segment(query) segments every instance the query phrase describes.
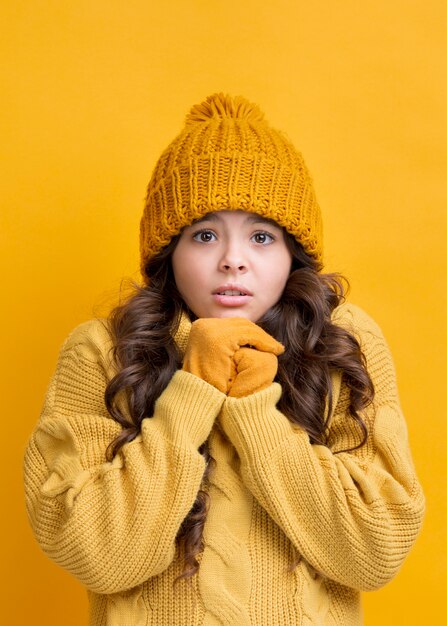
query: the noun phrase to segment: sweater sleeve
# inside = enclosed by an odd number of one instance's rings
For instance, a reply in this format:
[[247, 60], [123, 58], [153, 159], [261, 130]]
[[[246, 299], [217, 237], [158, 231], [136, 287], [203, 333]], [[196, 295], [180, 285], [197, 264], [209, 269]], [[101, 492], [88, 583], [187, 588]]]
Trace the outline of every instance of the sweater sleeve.
[[198, 449], [206, 439], [226, 396], [188, 372], [177, 371], [155, 405], [153, 417], [143, 420], [141, 432], [132, 442], [125, 444], [111, 463], [105, 460], [106, 449], [122, 428], [108, 415], [104, 402], [104, 389], [111, 376], [101, 322], [93, 321], [81, 325], [73, 332], [62, 347], [57, 367], [48, 389], [41, 417], [29, 441], [25, 455], [24, 471], [27, 511], [37, 541], [48, 556], [75, 576], [89, 589], [98, 593], [115, 593], [131, 588], [166, 569], [174, 557], [176, 533], [195, 501], [205, 467], [204, 460]]
[[395, 575], [415, 540], [421, 526], [424, 512], [424, 498], [413, 467], [405, 424], [398, 397], [394, 367], [386, 341], [377, 325], [358, 308], [351, 305], [352, 327], [361, 344], [376, 391], [375, 401], [363, 414], [369, 433], [367, 444], [356, 451], [335, 453], [356, 445], [360, 440], [353, 421], [347, 412], [349, 393], [338, 372], [334, 383], [335, 409], [331, 417], [328, 446], [312, 445], [305, 431], [288, 420], [275, 406], [281, 395], [281, 386], [276, 383], [262, 391], [242, 399], [227, 398], [222, 413], [222, 425], [241, 458], [242, 478], [257, 500], [287, 535], [301, 556], [320, 574], [346, 586], [360, 590], [372, 590], [384, 585]]

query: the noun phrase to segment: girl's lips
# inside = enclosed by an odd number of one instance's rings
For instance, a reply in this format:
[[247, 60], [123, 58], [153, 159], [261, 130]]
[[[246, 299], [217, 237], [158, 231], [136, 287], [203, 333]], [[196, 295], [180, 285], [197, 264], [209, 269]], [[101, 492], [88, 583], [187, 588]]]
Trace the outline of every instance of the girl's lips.
[[213, 296], [214, 301], [222, 306], [229, 307], [243, 306], [250, 300], [252, 296], [246, 295], [236, 295], [234, 296], [217, 294], [216, 292]]

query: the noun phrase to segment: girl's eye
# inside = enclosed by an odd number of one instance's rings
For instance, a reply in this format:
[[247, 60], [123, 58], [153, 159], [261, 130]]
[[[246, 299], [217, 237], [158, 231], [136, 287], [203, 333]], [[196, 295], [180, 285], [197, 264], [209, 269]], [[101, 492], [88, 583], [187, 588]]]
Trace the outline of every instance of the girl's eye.
[[261, 231], [259, 232], [258, 232], [253, 235], [253, 239], [255, 240], [255, 243], [262, 244], [267, 244], [272, 243], [275, 239], [272, 235], [266, 232], [262, 231]]
[[204, 229], [199, 231], [198, 231], [193, 235], [193, 239], [196, 241], [207, 243], [213, 240], [212, 238], [216, 236], [215, 235], [212, 231]]

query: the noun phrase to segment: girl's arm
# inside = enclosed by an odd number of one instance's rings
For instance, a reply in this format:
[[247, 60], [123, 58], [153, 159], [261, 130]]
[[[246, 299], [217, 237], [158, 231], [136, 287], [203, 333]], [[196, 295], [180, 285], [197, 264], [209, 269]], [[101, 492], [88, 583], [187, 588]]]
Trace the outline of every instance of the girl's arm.
[[90, 589], [98, 593], [115, 593], [131, 588], [166, 569], [174, 557], [176, 533], [195, 501], [205, 467], [203, 457], [197, 450], [207, 437], [226, 396], [189, 372], [177, 371], [156, 403], [153, 418], [143, 420], [141, 432], [132, 442], [125, 444], [111, 463], [105, 460], [106, 448], [122, 428], [108, 415], [104, 403], [104, 390], [111, 375], [108, 363], [106, 332], [99, 321], [91, 321], [76, 328], [62, 347], [56, 371], [49, 386], [41, 418], [27, 446], [24, 469], [27, 510], [37, 540], [47, 555], [78, 578]]
[[329, 447], [310, 444], [307, 433], [290, 422], [275, 406], [281, 396], [281, 387], [276, 382], [268, 388], [244, 398], [227, 398], [222, 413], [222, 426], [238, 451], [243, 479], [255, 497], [291, 540], [299, 553], [317, 572], [344, 585], [361, 590], [375, 589], [389, 581], [398, 570], [420, 530], [424, 509], [423, 495], [414, 470], [408, 443], [406, 425], [400, 408], [392, 359], [384, 338], [376, 324], [359, 309], [350, 305], [354, 328], [358, 333], [376, 391], [374, 406], [369, 406], [365, 416], [369, 431], [368, 443], [358, 450], [336, 454], [332, 452], [355, 446], [360, 439], [347, 412], [347, 395], [338, 375], [334, 391], [337, 404], [331, 421]]

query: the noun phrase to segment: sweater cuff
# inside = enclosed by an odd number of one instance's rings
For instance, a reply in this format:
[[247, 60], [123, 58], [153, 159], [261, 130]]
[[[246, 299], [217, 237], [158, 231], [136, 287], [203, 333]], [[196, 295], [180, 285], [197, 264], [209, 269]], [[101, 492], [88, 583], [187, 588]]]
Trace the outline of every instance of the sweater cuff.
[[143, 421], [143, 426], [156, 427], [163, 437], [178, 447], [192, 446], [196, 449], [206, 440], [225, 399], [227, 396], [211, 385], [194, 375], [182, 370], [177, 370], [170, 382], [158, 399], [155, 404], [153, 417]]
[[276, 382], [268, 387], [258, 392], [242, 398], [236, 398], [228, 397], [225, 402], [220, 417], [222, 427], [240, 455], [250, 458], [268, 457], [285, 439], [301, 434], [307, 438], [307, 433], [298, 427], [293, 425], [276, 407], [282, 392], [281, 386]]

